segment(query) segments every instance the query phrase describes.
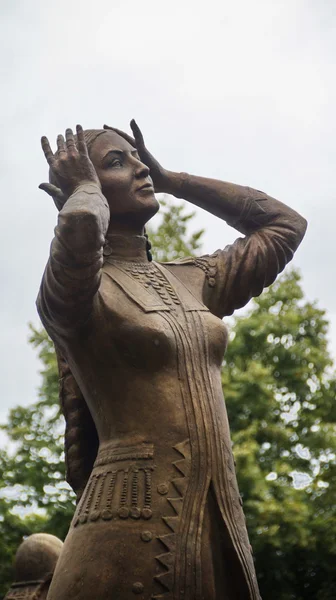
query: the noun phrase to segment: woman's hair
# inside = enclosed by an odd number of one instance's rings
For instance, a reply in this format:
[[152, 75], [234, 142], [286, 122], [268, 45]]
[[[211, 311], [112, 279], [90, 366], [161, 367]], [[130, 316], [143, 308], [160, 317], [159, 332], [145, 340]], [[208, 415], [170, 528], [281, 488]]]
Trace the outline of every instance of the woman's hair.
[[77, 502], [79, 501], [84, 490], [91, 473], [97, 453], [99, 442], [96, 428], [90, 412], [83, 395], [72, 373], [66, 360], [56, 348], [56, 352], [59, 374], [59, 391], [61, 408], [66, 422], [64, 448], [65, 446], [66, 480], [75, 492]]

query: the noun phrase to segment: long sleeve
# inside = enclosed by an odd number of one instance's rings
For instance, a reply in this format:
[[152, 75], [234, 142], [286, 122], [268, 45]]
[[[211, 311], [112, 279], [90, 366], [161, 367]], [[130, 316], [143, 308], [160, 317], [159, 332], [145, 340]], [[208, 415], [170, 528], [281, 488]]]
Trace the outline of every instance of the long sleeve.
[[[246, 187], [188, 176], [185, 198], [215, 214], [244, 234], [245, 238], [239, 238], [232, 244], [212, 254], [194, 259], [186, 259], [176, 262], [173, 268], [177, 275], [183, 279], [193, 276], [190, 270], [191, 264], [204, 270], [203, 301], [213, 313], [221, 318], [244, 306], [252, 297], [260, 295], [263, 289], [273, 283], [277, 276], [292, 258], [304, 235], [307, 225], [306, 220], [291, 208], [259, 191]], [[181, 268], [189, 265], [189, 269]]]
[[82, 184], [67, 201], [59, 215], [54, 238], [51, 245], [50, 256], [43, 276], [39, 294], [37, 300], [37, 308], [43, 323], [48, 329], [65, 334], [69, 334], [87, 320], [92, 309], [93, 301], [100, 284], [102, 261], [102, 252], [105, 236], [109, 222], [109, 210], [107, 202], [96, 184]]
[[216, 315], [221, 317], [232, 314], [234, 310], [243, 307], [253, 297], [260, 295], [264, 288], [272, 284], [278, 275], [292, 258], [304, 235], [306, 228], [306, 221], [298, 213], [282, 203], [260, 192], [248, 189], [248, 196], [241, 204], [241, 212], [236, 220], [230, 220], [229, 224], [247, 235], [243, 238], [238, 238], [233, 244], [228, 246], [223, 250], [218, 250], [213, 256], [200, 259], [209, 268], [208, 275], [213, 270], [212, 277], [208, 277], [209, 290], [207, 294], [209, 301], [209, 307]]

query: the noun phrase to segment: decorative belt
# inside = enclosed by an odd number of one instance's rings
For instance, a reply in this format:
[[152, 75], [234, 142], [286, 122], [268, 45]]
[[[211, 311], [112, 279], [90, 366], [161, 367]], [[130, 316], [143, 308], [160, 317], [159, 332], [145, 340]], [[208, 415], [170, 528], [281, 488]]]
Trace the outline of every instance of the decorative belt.
[[122, 446], [111, 443], [100, 449], [91, 475], [81, 500], [77, 508], [73, 523], [74, 527], [90, 522], [101, 520], [108, 521], [114, 519], [150, 519], [152, 515], [152, 478], [154, 450], [154, 444], [146, 443], [130, 446]]
[[128, 460], [153, 459], [154, 453], [154, 445], [151, 443], [143, 443], [139, 445], [121, 447], [112, 443], [107, 446], [100, 449], [94, 464], [94, 468], [100, 466], [106, 465], [117, 462]]

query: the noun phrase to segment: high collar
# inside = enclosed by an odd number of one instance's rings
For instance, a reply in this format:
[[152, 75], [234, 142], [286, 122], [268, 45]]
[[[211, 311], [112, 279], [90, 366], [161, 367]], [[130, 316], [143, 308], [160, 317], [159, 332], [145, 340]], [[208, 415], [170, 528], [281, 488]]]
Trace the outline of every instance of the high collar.
[[105, 259], [127, 262], [148, 263], [147, 249], [146, 246], [147, 240], [145, 236], [109, 234], [106, 236], [106, 240], [103, 251]]

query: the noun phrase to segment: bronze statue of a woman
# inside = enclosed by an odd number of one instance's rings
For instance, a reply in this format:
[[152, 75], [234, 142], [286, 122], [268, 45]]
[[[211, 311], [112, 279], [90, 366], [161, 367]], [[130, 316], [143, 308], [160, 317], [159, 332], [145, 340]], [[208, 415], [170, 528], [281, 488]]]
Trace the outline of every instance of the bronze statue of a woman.
[[[48, 600], [127, 600], [137, 595], [141, 600], [256, 600], [260, 598], [236, 477], [221, 381], [221, 366], [229, 334], [222, 320], [270, 285], [292, 257], [304, 235], [306, 222], [298, 213], [265, 194], [250, 188], [163, 169], [146, 148], [139, 127], [132, 121], [133, 138], [114, 128], [84, 131], [77, 125], [77, 137], [69, 129], [57, 138], [57, 151], [54, 155], [46, 138], [41, 143], [50, 168], [50, 183], [40, 186], [53, 197], [60, 213], [37, 303], [41, 319], [56, 346], [61, 377], [61, 398], [66, 420], [66, 447], [68, 480], [77, 494], [78, 504], [48, 595]], [[211, 255], [160, 264], [152, 261], [143, 227], [159, 208], [154, 192], [166, 192], [211, 212], [244, 234], [235, 243]]]

